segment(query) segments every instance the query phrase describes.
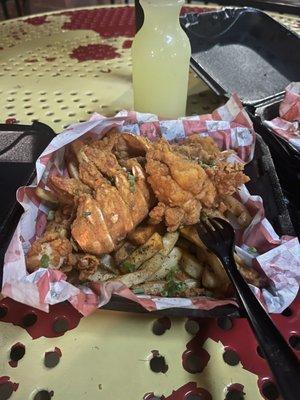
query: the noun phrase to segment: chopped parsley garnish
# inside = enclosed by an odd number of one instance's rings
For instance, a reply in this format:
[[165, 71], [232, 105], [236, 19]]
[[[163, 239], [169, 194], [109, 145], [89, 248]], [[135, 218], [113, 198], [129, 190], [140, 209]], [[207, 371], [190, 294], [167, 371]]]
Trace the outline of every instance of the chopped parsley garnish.
[[48, 221], [50, 221], [54, 220], [55, 215], [55, 211], [54, 210], [50, 210], [48, 213], [47, 218]]
[[129, 182], [129, 186], [130, 192], [134, 193], [136, 189], [136, 178], [130, 171], [129, 173], [128, 171], [127, 176]]
[[133, 288], [132, 290], [134, 294], [145, 294], [144, 290], [142, 288], [136, 287], [138, 288]]
[[40, 267], [43, 268], [48, 268], [49, 264], [49, 260], [50, 260], [48, 255], [44, 254], [43, 254], [40, 260]]
[[257, 253], [257, 249], [254, 247], [248, 247], [247, 251], [250, 253], [254, 254]]
[[127, 261], [124, 261], [123, 264], [124, 271], [125, 270], [128, 272], [134, 272], [136, 270], [136, 266], [133, 264]]
[[173, 268], [168, 274], [166, 279], [166, 283], [163, 292], [162, 291], [163, 296], [170, 297], [172, 297], [182, 292], [186, 289], [186, 285], [184, 282], [176, 280], [175, 277], [176, 268]]
[[216, 165], [215, 161], [211, 161], [211, 163], [207, 164], [209, 163], [205, 163], [201, 161], [199, 161], [199, 165], [203, 167], [204, 169], [207, 168], [212, 168], [216, 167]]
[[83, 217], [87, 217], [91, 215], [92, 213], [88, 211], [84, 211], [82, 215]]

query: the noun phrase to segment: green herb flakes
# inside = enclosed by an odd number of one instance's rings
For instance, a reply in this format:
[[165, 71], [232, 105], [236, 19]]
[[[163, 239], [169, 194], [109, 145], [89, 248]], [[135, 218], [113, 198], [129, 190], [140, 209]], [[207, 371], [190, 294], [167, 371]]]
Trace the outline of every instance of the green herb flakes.
[[124, 261], [123, 263], [123, 267], [125, 271], [126, 269], [126, 272], [135, 272], [136, 270], [136, 266], [133, 264], [127, 261]]
[[256, 254], [257, 253], [257, 249], [254, 247], [248, 247], [247, 249], [248, 253], [252, 254]]
[[199, 165], [203, 168], [205, 169], [206, 168], [215, 168], [216, 166], [216, 165], [215, 161], [211, 161], [210, 163], [205, 163], [201, 161], [199, 161]]
[[132, 289], [133, 293], [137, 295], [140, 294], [145, 294], [143, 289], [138, 287]]
[[129, 186], [130, 192], [134, 193], [136, 189], [136, 178], [130, 171], [129, 173], [128, 171], [127, 176], [129, 182]]
[[40, 260], [40, 267], [43, 268], [48, 268], [49, 266], [49, 260], [50, 260], [48, 255], [44, 254], [43, 254]]
[[184, 282], [176, 280], [175, 277], [176, 268], [173, 268], [168, 274], [166, 278], [166, 282], [163, 293], [162, 292], [163, 296], [169, 297], [173, 297], [178, 294], [182, 292], [186, 289], [186, 285]]

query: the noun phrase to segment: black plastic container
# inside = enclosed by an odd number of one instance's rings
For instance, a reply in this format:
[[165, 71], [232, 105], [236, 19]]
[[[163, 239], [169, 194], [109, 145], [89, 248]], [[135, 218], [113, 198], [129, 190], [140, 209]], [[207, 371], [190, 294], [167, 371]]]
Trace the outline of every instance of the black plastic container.
[[293, 214], [292, 218], [298, 234], [300, 234], [300, 214], [297, 210], [300, 206], [300, 160], [299, 153], [283, 139], [278, 137], [269, 129], [263, 125], [264, 121], [278, 116], [278, 106], [283, 97], [285, 87], [291, 82], [300, 80], [300, 40], [299, 36], [282, 25], [263, 12], [253, 8], [227, 8], [220, 11], [204, 13], [189, 13], [181, 18], [181, 23], [190, 39], [192, 49], [191, 66], [196, 73], [219, 95], [227, 97], [236, 92], [241, 100], [254, 124], [256, 130], [262, 137], [270, 149], [279, 178], [285, 193], [290, 201], [290, 209]]
[[[17, 202], [15, 196], [16, 189], [20, 186], [30, 184], [35, 176], [35, 161], [54, 136], [53, 130], [41, 123], [35, 123], [31, 126], [13, 125], [0, 125], [0, 177], [1, 193], [5, 193], [5, 197], [0, 198], [1, 217], [0, 222], [0, 284], [2, 280], [3, 264], [3, 258], [12, 235], [23, 211], [21, 206]], [[258, 136], [253, 160], [246, 167], [246, 172], [252, 179], [247, 185], [249, 192], [260, 196], [264, 199], [266, 216], [279, 234], [293, 234], [293, 228], [269, 150], [262, 139]], [[215, 317], [227, 315], [239, 316], [239, 309], [231, 305], [216, 308], [210, 311], [178, 308], [173, 308], [166, 310], [158, 311], [157, 314], [198, 317]], [[114, 295], [111, 300], [104, 308], [114, 310], [136, 312], [146, 312], [144, 308], [135, 302]]]
[[27, 185], [31, 183], [35, 177], [35, 163], [38, 157], [53, 138], [55, 135], [52, 129], [46, 125], [35, 121], [31, 126], [25, 125], [14, 125], [0, 124], [0, 226], [0, 288], [2, 281], [2, 276], [3, 258], [12, 235], [23, 211], [16, 199], [16, 190], [21, 186]]
[[229, 97], [233, 92], [237, 92], [244, 105], [257, 107], [264, 104], [268, 104], [281, 96], [285, 88], [290, 82], [300, 80], [300, 40], [298, 36], [263, 12], [252, 8], [228, 8], [220, 11], [201, 13], [190, 13], [180, 18], [181, 22], [190, 39], [192, 50], [191, 66], [195, 71], [217, 94]]

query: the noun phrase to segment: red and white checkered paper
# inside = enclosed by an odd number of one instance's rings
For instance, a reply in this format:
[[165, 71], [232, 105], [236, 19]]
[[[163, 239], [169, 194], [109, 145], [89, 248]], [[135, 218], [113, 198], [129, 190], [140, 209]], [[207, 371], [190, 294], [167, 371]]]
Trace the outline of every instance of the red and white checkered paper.
[[285, 96], [279, 107], [279, 116], [270, 121], [264, 121], [264, 124], [271, 129], [274, 133], [288, 141], [295, 148], [300, 151], [300, 82], [295, 82], [288, 85], [285, 90]]
[[[237, 96], [233, 95], [226, 105], [219, 108], [210, 115], [186, 117], [181, 119], [164, 121], [154, 115], [123, 111], [111, 118], [106, 118], [95, 113], [89, 121], [73, 125], [56, 137], [52, 141], [36, 162], [37, 176], [37, 184], [29, 187], [23, 187], [18, 190], [17, 197], [25, 210], [17, 227], [5, 256], [2, 294], [24, 303], [45, 311], [49, 311], [49, 305], [68, 300], [82, 315], [87, 315], [108, 302], [113, 292], [139, 303], [148, 310], [162, 309], [173, 307], [211, 309], [217, 306], [236, 303], [234, 299], [220, 300], [205, 297], [189, 298], [162, 298], [150, 296], [136, 296], [120, 282], [92, 283], [88, 286], [75, 287], [66, 281], [66, 276], [58, 270], [45, 269], [41, 268], [30, 274], [26, 271], [25, 256], [30, 246], [37, 236], [41, 235], [46, 225], [49, 209], [43, 205], [35, 195], [34, 189], [36, 185], [43, 188], [47, 187], [48, 177], [52, 174], [66, 175], [67, 171], [64, 164], [64, 154], [65, 146], [76, 139], [88, 135], [95, 138], [102, 138], [113, 126], [121, 132], [129, 132], [147, 137], [152, 140], [162, 136], [168, 140], [182, 141], [193, 133], [213, 137], [221, 149], [235, 149], [241, 162], [249, 162], [253, 157], [255, 137], [251, 122]], [[271, 278], [273, 285], [272, 293], [265, 290], [254, 289], [266, 304], [270, 312], [280, 312], [292, 302], [298, 292], [300, 277], [300, 248], [297, 238], [279, 238], [265, 217], [261, 197], [251, 196], [244, 185], [239, 190], [240, 199], [248, 208], [253, 218], [252, 224], [243, 232], [238, 233], [240, 245], [236, 249], [249, 265], [256, 263]], [[247, 246], [256, 247], [258, 257], [247, 251]]]

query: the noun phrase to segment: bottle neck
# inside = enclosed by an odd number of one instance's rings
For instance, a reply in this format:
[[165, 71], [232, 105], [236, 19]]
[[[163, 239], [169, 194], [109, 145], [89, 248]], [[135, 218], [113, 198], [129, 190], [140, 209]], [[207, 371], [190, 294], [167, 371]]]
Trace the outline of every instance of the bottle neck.
[[140, 0], [140, 3], [143, 9], [144, 13], [144, 21], [143, 28], [162, 31], [167, 30], [177, 30], [179, 27], [180, 29], [179, 16], [181, 8], [184, 3], [184, 0]]

